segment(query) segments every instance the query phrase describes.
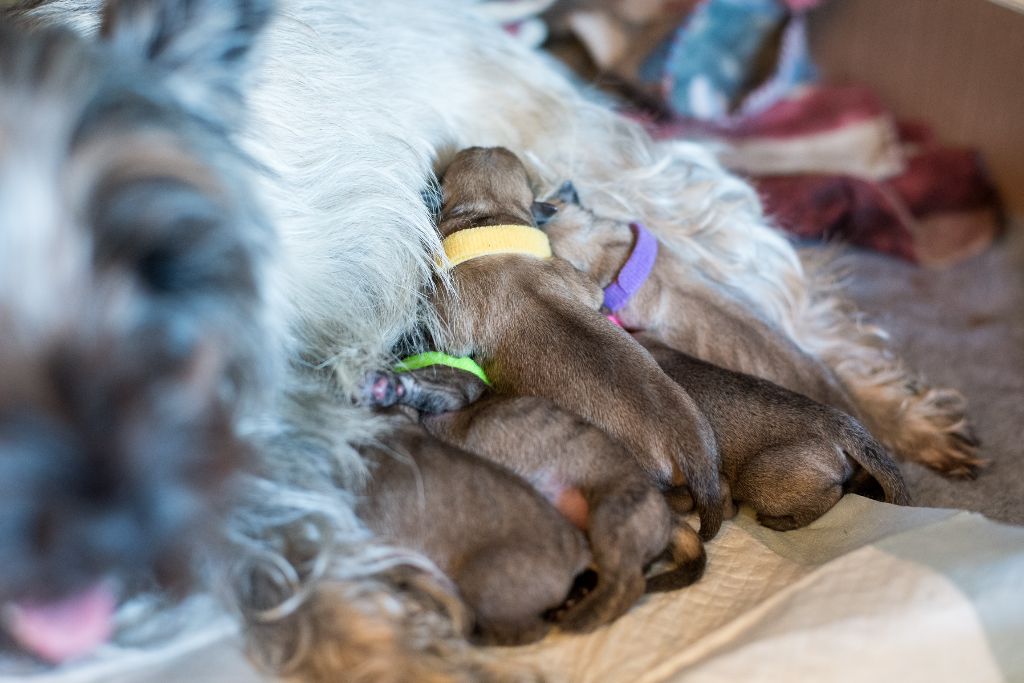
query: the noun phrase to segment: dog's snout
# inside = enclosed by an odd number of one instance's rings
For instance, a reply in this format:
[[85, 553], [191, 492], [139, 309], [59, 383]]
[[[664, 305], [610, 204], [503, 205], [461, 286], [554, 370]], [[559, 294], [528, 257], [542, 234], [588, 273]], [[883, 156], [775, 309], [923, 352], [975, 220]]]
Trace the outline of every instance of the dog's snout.
[[0, 456], [8, 501], [19, 500], [28, 514], [24, 514], [26, 543], [34, 552], [48, 552], [50, 548], [67, 543], [74, 544], [77, 537], [95, 535], [88, 529], [94, 529], [99, 536], [129, 536], [130, 525], [124, 524], [127, 499], [133, 487], [131, 476], [112, 467], [110, 461], [92, 449], [86, 439], [58, 421], [27, 412], [20, 412], [0, 419]]
[[81, 569], [97, 576], [115, 572], [130, 558], [132, 563], [144, 564], [154, 547], [152, 539], [147, 537], [145, 520], [151, 516], [146, 511], [110, 498], [98, 499], [94, 495], [82, 496], [71, 495], [39, 509], [31, 521], [27, 531], [32, 554], [40, 558], [58, 558], [75, 550], [76, 561]]
[[164, 585], [177, 585], [185, 576], [187, 567], [166, 568], [167, 560], [181, 554], [215, 518], [212, 507], [226, 479], [240, 464], [242, 450], [227, 412], [207, 397], [215, 393], [213, 360], [183, 353], [192, 368], [179, 373], [166, 373], [157, 381], [134, 382], [132, 376], [108, 383], [94, 373], [69, 372], [63, 376], [66, 386], [13, 401], [0, 395], [0, 567], [0, 602], [31, 595], [44, 600], [59, 599], [110, 578], [132, 583], [155, 580]]

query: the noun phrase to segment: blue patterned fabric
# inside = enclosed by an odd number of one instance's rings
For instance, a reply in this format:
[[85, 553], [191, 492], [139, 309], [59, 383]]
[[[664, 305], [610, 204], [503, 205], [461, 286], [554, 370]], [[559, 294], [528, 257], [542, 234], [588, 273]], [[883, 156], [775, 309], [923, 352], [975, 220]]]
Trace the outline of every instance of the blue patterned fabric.
[[[681, 116], [703, 120], [723, 120], [741, 108], [740, 96], [751, 88], [756, 57], [766, 43], [789, 19], [789, 12], [779, 0], [704, 0], [676, 35], [665, 64], [664, 85], [666, 98], [671, 108]], [[784, 33], [780, 61], [766, 85], [771, 86], [756, 99], [759, 106], [775, 101], [795, 86], [813, 80], [815, 71], [807, 55], [805, 34], [802, 19], [787, 27]]]

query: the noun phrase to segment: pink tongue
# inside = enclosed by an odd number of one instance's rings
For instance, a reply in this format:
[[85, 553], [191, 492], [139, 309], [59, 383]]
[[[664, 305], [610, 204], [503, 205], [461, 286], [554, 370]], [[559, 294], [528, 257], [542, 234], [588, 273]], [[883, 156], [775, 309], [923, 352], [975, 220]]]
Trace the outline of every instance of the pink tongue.
[[16, 604], [9, 609], [7, 624], [10, 633], [23, 647], [52, 662], [60, 662], [86, 654], [105, 641], [112, 631], [114, 610], [116, 601], [113, 591], [107, 583], [101, 583], [64, 600], [49, 604], [29, 603]]

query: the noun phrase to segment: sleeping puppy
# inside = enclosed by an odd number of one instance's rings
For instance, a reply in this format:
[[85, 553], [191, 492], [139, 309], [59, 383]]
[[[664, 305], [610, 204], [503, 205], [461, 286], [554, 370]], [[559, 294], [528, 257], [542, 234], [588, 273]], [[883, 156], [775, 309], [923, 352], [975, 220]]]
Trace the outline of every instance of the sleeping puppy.
[[733, 372], [674, 350], [646, 334], [636, 334], [637, 338], [665, 371], [694, 398], [713, 426], [721, 457], [721, 472], [729, 483], [733, 499], [751, 504], [762, 524], [781, 531], [803, 527], [829, 510], [846, 491], [855, 491], [901, 505], [910, 505], [910, 496], [896, 462], [856, 419], [843, 412], [751, 375]]
[[550, 615], [564, 605], [578, 576], [586, 570], [591, 558], [583, 534], [532, 488], [509, 471], [434, 438], [418, 425], [412, 408], [393, 407], [395, 428], [384, 445], [360, 448], [361, 453], [373, 469], [373, 478], [355, 511], [371, 530], [387, 541], [423, 553], [455, 583], [460, 596], [473, 615], [471, 638], [482, 644], [519, 645], [541, 639], [553, 624]]
[[[722, 367], [768, 379], [774, 383], [850, 413], [854, 412], [852, 404], [840, 382], [822, 362], [802, 351], [790, 338], [756, 316], [753, 307], [693, 280], [693, 270], [682, 254], [662, 247], [657, 252], [650, 275], [623, 307], [614, 312], [628, 330], [642, 329], [671, 347]], [[575, 187], [568, 180], [549, 201], [554, 209], [542, 228], [550, 239], [553, 252], [593, 278], [603, 287], [614, 281], [633, 249], [635, 234], [629, 222], [598, 216], [580, 203]]]
[[[548, 258], [539, 247], [532, 256], [499, 248], [487, 254], [456, 263], [451, 271], [452, 293], [439, 287], [432, 300], [449, 332], [447, 352], [476, 358], [501, 394], [544, 396], [563, 409], [581, 416], [621, 442], [653, 482], [663, 489], [688, 484], [700, 519], [700, 537], [713, 538], [721, 525], [723, 500], [718, 473], [718, 456], [712, 429], [689, 395], [669, 379], [635, 341], [621, 332], [598, 312], [603, 296], [594, 281], [560, 258]], [[443, 202], [438, 228], [448, 250], [452, 241], [494, 232], [470, 228], [517, 225], [520, 233], [532, 233], [534, 200], [525, 168], [516, 156], [504, 148], [472, 148], [461, 151], [448, 167], [443, 180]]]
[[588, 631], [609, 622], [626, 612], [645, 591], [644, 567], [667, 552], [679, 568], [653, 576], [647, 583], [648, 590], [669, 590], [691, 584], [701, 576], [705, 562], [704, 549], [696, 533], [682, 520], [677, 526], [664, 498], [634, 463], [624, 448], [593, 425], [539, 397], [505, 396], [489, 391], [484, 381], [470, 372], [440, 364], [403, 373], [379, 372], [369, 378], [373, 403], [380, 407], [399, 404], [416, 408], [421, 414], [421, 422], [432, 436], [508, 468], [535, 487], [578, 527], [586, 531], [599, 580], [592, 591], [558, 617], [559, 626], [571, 631]]

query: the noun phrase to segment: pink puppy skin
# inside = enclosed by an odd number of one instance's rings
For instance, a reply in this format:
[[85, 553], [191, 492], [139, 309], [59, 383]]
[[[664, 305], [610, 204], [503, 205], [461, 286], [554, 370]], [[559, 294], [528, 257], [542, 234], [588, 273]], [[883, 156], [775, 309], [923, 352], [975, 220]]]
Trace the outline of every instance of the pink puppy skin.
[[560, 493], [556, 499], [552, 501], [554, 505], [565, 518], [581, 530], [586, 531], [588, 526], [588, 517], [589, 511], [587, 502], [578, 488], [567, 488]]
[[579, 488], [562, 482], [550, 472], [535, 473], [530, 479], [530, 483], [569, 521], [583, 531], [587, 531], [589, 511], [588, 503]]

